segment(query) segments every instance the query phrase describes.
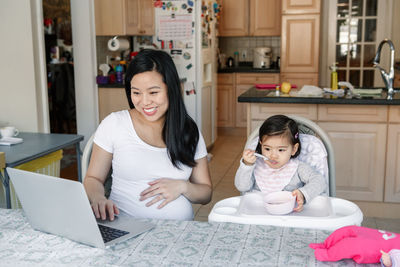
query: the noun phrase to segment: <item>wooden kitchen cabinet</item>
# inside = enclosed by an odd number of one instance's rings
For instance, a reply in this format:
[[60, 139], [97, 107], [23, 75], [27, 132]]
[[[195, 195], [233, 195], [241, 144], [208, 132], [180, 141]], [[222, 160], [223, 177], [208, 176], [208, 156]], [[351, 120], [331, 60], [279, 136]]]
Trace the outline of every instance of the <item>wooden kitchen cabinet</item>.
[[108, 115], [112, 112], [118, 111], [126, 109], [130, 109], [125, 90], [125, 88], [105, 88], [99, 87], [98, 90], [99, 113], [99, 121], [101, 121]]
[[218, 76], [217, 99], [218, 99], [217, 104], [217, 123], [218, 127], [235, 127], [235, 113], [234, 115], [235, 106], [234, 77], [234, 73], [229, 73], [223, 74], [219, 73]]
[[240, 95], [258, 83], [263, 84], [271, 84], [279, 83], [279, 74], [259, 73], [236, 73], [236, 82], [235, 91], [236, 93], [235, 98], [236, 108], [235, 127], [247, 127], [247, 103], [240, 103], [236, 100]]
[[221, 7], [221, 12], [218, 33], [219, 31], [219, 36], [248, 36], [248, 30], [249, 20], [248, 22], [249, 7], [248, 0], [220, 0]]
[[388, 129], [387, 149], [386, 168], [385, 193], [384, 202], [395, 202], [400, 203], [400, 168], [398, 167], [400, 164], [400, 124], [389, 124]]
[[281, 50], [281, 72], [286, 73], [314, 73], [318, 74], [319, 62], [319, 38], [320, 18], [320, 14], [307, 14], [305, 15], [286, 15], [282, 17], [282, 27]]
[[316, 121], [317, 117], [317, 104], [297, 104], [275, 103], [251, 103], [248, 107], [249, 116], [250, 120], [248, 123], [247, 131], [247, 135], [249, 135], [267, 119], [271, 116], [279, 114], [288, 115], [295, 115], [299, 116], [304, 117], [311, 120]]
[[386, 124], [374, 123], [336, 122], [319, 122], [318, 124], [328, 135], [334, 148], [336, 168], [336, 193], [337, 197], [351, 200], [374, 201], [383, 201], [383, 195], [385, 171], [385, 153], [387, 128]]
[[282, 0], [282, 16], [281, 39], [281, 82], [288, 81], [296, 85], [300, 88], [304, 85], [313, 85], [318, 86], [319, 66], [320, 20], [320, 9], [321, 7], [320, 0]]
[[152, 0], [95, 0], [94, 4], [95, 8], [95, 17], [96, 35], [101, 36], [126, 35], [155, 35], [154, 24], [154, 9]]
[[308, 1], [300, 0], [283, 0], [282, 3], [282, 14], [301, 14], [308, 13], [306, 14], [316, 13], [320, 13], [321, 5], [320, 0], [306, 0]]
[[219, 25], [219, 36], [280, 36], [281, 14], [281, 0], [219, 0], [222, 7], [221, 12], [221, 17]]
[[250, 13], [249, 36], [280, 36], [281, 32], [281, 0], [250, 0]]
[[384, 198], [385, 202], [395, 202], [400, 203], [400, 168], [397, 166], [400, 166], [400, 106], [394, 105], [389, 107], [389, 117], [388, 134], [387, 143], [386, 166], [385, 193], [385, 197]]
[[318, 125], [326, 131], [333, 145], [335, 154], [336, 168], [336, 192], [338, 197], [352, 200], [371, 201], [376, 201], [380, 202], [384, 200], [384, 189], [387, 130], [388, 107], [384, 105], [375, 106], [367, 105], [318, 105]]

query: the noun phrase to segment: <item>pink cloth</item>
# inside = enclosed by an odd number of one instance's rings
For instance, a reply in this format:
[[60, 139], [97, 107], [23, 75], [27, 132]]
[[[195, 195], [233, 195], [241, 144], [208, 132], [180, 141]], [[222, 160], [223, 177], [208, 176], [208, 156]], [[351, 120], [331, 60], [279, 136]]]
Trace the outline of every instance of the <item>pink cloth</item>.
[[261, 192], [266, 193], [270, 193], [275, 192], [282, 191], [286, 185], [288, 185], [291, 179], [296, 172], [299, 164], [297, 159], [290, 159], [288, 163], [278, 169], [274, 169], [270, 167], [267, 163], [265, 163], [263, 159], [257, 158], [256, 164], [254, 170], [254, 175], [258, 186]]
[[381, 255], [380, 250], [387, 251], [400, 248], [400, 234], [380, 230], [357, 226], [348, 226], [337, 229], [322, 243], [311, 243], [309, 246], [314, 249], [316, 259], [320, 261], [337, 261], [343, 259], [352, 259], [358, 263], [379, 263]]

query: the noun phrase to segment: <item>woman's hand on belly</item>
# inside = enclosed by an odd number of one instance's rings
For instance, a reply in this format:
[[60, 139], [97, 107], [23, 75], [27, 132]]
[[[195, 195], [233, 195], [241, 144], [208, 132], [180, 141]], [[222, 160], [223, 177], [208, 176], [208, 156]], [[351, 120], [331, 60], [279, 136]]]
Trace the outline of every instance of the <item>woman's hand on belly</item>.
[[176, 199], [186, 191], [187, 187], [187, 181], [183, 180], [170, 179], [166, 178], [161, 178], [148, 183], [150, 186], [145, 190], [141, 192], [140, 196], [140, 200], [143, 201], [151, 197], [155, 197], [145, 205], [150, 206], [158, 202], [162, 201], [158, 208], [160, 209], [170, 202]]

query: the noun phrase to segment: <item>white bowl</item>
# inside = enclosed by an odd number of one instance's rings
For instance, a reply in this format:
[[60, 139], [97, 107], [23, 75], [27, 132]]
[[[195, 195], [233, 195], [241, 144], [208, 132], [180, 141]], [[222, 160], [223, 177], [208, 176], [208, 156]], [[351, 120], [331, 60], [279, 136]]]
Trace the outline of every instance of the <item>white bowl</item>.
[[295, 196], [293, 196], [291, 192], [287, 191], [280, 191], [276, 192], [270, 193], [264, 196], [264, 205], [268, 213], [275, 215], [282, 215], [287, 214], [293, 211], [295, 204]]

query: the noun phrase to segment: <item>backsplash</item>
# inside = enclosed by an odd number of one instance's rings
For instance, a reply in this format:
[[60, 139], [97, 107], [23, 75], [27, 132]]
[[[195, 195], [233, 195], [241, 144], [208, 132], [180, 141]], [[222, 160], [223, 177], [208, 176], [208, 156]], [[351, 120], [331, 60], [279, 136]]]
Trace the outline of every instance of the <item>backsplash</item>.
[[271, 47], [272, 51], [272, 56], [271, 60], [275, 61], [280, 54], [280, 43], [281, 37], [219, 37], [219, 45], [220, 53], [225, 54], [227, 58], [231, 56], [233, 57], [235, 51], [239, 51], [239, 61], [243, 62], [244, 61], [248, 62], [253, 60], [253, 49], [259, 47]]

